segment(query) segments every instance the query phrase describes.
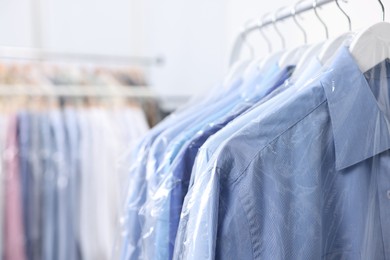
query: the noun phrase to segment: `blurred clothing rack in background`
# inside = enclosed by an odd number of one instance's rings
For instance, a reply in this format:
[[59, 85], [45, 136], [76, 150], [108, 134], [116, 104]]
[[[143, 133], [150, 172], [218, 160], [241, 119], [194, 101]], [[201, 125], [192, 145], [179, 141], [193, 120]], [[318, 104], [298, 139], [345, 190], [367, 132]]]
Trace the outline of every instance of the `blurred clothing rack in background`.
[[127, 98], [125, 97], [144, 98], [156, 98], [156, 95], [149, 89], [144, 88], [143, 86], [135, 87], [111, 86], [107, 87], [103, 86], [66, 86], [42, 88], [43, 87], [37, 88], [33, 86], [28, 86], [16, 85], [12, 86], [0, 85], [0, 96], [16, 96], [20, 95], [33, 96], [42, 96], [75, 97], [120, 97]]
[[[148, 88], [145, 88], [145, 86], [133, 86], [129, 87], [123, 86], [66, 86], [68, 85], [54, 87], [50, 86], [46, 88], [41, 87], [37, 88], [34, 86], [14, 85], [10, 86], [4, 85], [0, 85], [0, 96], [46, 96], [69, 97], [108, 97], [106, 98], [115, 97], [129, 98], [146, 99], [156, 99], [160, 96], [155, 93], [155, 92]], [[181, 96], [170, 96], [164, 95], [164, 98], [181, 98]]]
[[31, 60], [46, 61], [61, 61], [99, 63], [105, 63], [124, 64], [128, 65], [149, 66], [160, 66], [164, 64], [164, 58], [159, 56], [155, 57], [129, 56], [107, 55], [80, 53], [62, 52], [58, 52], [40, 49], [2, 46], [0, 46], [0, 58], [5, 59]]

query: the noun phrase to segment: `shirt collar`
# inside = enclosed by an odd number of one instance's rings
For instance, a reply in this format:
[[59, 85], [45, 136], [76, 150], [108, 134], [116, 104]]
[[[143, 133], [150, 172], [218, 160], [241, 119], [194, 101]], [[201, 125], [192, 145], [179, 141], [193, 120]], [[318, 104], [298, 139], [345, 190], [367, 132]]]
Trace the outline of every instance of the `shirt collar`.
[[[378, 102], [373, 93], [367, 80], [357, 65], [354, 59], [347, 48], [342, 47], [331, 64], [324, 70], [325, 76], [321, 81], [326, 95], [334, 137], [334, 142], [336, 157], [336, 170], [341, 170], [356, 164], [389, 149], [390, 149], [390, 121], [386, 114], [386, 111], [382, 111]], [[366, 76], [374, 75], [376, 77], [381, 74], [380, 82], [384, 83], [388, 87], [388, 78], [390, 74], [390, 69], [383, 73], [383, 68], [387, 69], [388, 60], [379, 64], [370, 71]], [[382, 73], [377, 73], [380, 69]]]

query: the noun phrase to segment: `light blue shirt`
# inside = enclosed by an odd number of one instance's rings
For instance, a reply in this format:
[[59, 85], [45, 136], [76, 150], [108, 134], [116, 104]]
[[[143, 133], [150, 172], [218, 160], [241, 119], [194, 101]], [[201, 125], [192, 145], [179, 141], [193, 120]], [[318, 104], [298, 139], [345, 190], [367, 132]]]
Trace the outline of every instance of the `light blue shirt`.
[[[202, 102], [198, 104], [180, 111], [176, 112], [167, 118], [151, 130], [136, 147], [129, 172], [129, 179], [127, 199], [126, 200], [122, 231], [123, 235], [121, 253], [121, 259], [138, 259], [146, 256], [143, 247], [141, 236], [145, 219], [140, 212], [145, 203], [148, 188], [147, 183], [148, 178], [147, 173], [147, 167], [152, 167], [159, 164], [151, 163], [148, 159], [149, 153], [160, 155], [158, 144], [164, 144], [164, 139], [160, 139], [156, 140], [169, 126], [176, 126], [171, 135], [173, 137], [177, 136], [175, 131], [180, 132], [191, 123], [193, 123], [197, 113], [205, 113], [209, 108], [215, 105], [213, 102], [219, 99], [216, 97], [208, 97]], [[233, 80], [231, 89], [235, 89], [234, 85], [239, 85], [242, 79], [238, 78]], [[221, 91], [220, 95], [225, 94]], [[153, 149], [152, 144], [155, 144]]]
[[[228, 97], [199, 111], [188, 118], [176, 124], [160, 134], [154, 141], [149, 151], [146, 170], [146, 185], [144, 189], [146, 194], [141, 196], [147, 199], [144, 204], [140, 206], [139, 217], [142, 221], [142, 238], [140, 242], [144, 250], [144, 257], [148, 259], [167, 259], [169, 254], [169, 206], [165, 203], [160, 203], [158, 196], [162, 181], [166, 175], [167, 170], [177, 154], [181, 146], [193, 135], [206, 124], [228, 113], [240, 100], [240, 95], [237, 93], [231, 93]], [[234, 84], [238, 86], [242, 81], [236, 80]]]
[[186, 240], [176, 240], [175, 259], [390, 259], [390, 143], [390, 100], [388, 95], [390, 71], [390, 63], [388, 59], [363, 75], [347, 48], [341, 48], [334, 61], [325, 69], [320, 78], [301, 88], [271, 113], [262, 114], [228, 139], [217, 151], [214, 162], [204, 176], [199, 176], [193, 186], [193, 192], [199, 198], [191, 197], [184, 214], [190, 216], [191, 221], [181, 224]]
[[[152, 180], [152, 183], [148, 185], [148, 189], [152, 190], [151, 195], [147, 200], [145, 209], [141, 214], [146, 215], [146, 222], [144, 227], [145, 233], [143, 245], [151, 245], [155, 244], [155, 250], [147, 249], [148, 254], [147, 258], [162, 259], [169, 259], [171, 254], [169, 252], [170, 246], [169, 235], [170, 219], [169, 221], [170, 203], [169, 195], [172, 185], [176, 181], [172, 176], [171, 166], [182, 147], [195, 136], [197, 132], [212, 123], [225, 116], [237, 106], [241, 104], [247, 97], [247, 93], [252, 93], [252, 99], [264, 97], [273, 86], [273, 83], [279, 79], [279, 68], [275, 63], [275, 66], [269, 68], [263, 76], [256, 65], [249, 69], [244, 81], [241, 85], [242, 92], [237, 91], [231, 99], [223, 100], [222, 104], [217, 104], [214, 110], [208, 111], [203, 117], [202, 113], [197, 121], [169, 142], [169, 137], [161, 135], [167, 146], [161, 151], [164, 156], [156, 170], [152, 168], [152, 173], [148, 174]], [[267, 78], [263, 80], [269, 84], [258, 86], [262, 78]], [[157, 155], [153, 153], [149, 153], [150, 158]], [[150, 160], [156, 160], [154, 157]]]
[[80, 185], [81, 181], [80, 170], [80, 134], [77, 111], [71, 108], [66, 108], [63, 112], [64, 125], [66, 136], [66, 162], [68, 166], [67, 169], [68, 184], [66, 188], [66, 192], [68, 197], [67, 202], [67, 223], [68, 231], [67, 256], [66, 254], [67, 259], [75, 260], [81, 258], [80, 229], [79, 223], [80, 215]]
[[56, 202], [57, 198], [56, 185], [57, 176], [56, 167], [53, 156], [56, 152], [54, 132], [55, 132], [54, 123], [52, 119], [52, 112], [47, 112], [41, 118], [41, 123], [40, 134], [42, 139], [42, 143], [43, 175], [42, 209], [43, 208], [42, 218], [46, 220], [43, 224], [42, 239], [43, 243], [42, 247], [43, 260], [49, 260], [57, 258], [58, 247], [57, 228], [57, 219]]
[[56, 259], [69, 259], [68, 243], [70, 242], [69, 237], [69, 229], [67, 223], [68, 219], [67, 212], [68, 197], [69, 191], [67, 190], [68, 186], [63, 184], [68, 184], [68, 179], [67, 166], [65, 158], [66, 151], [65, 142], [65, 130], [62, 118], [62, 110], [52, 111], [50, 115], [54, 134], [54, 145], [57, 152], [53, 155], [54, 159], [55, 170], [57, 174], [56, 183], [56, 214], [57, 220], [56, 233], [58, 244], [57, 243], [58, 249]]
[[[284, 103], [284, 100], [295, 92], [294, 86], [297, 87], [302, 86], [311, 81], [314, 81], [319, 75], [322, 66], [320, 62], [316, 57], [310, 63], [304, 73], [295, 81], [287, 81], [284, 86], [278, 88], [265, 98], [261, 100], [242, 116], [237, 118], [216, 134], [209, 138], [206, 142], [200, 149], [197, 156], [192, 175], [191, 182], [192, 184], [198, 173], [206, 170], [208, 162], [209, 162], [212, 156], [221, 144], [253, 119], [257, 118], [260, 113], [272, 112], [275, 106], [275, 105]], [[266, 81], [261, 84], [269, 84], [269, 81]], [[292, 88], [286, 92], [285, 90]]]
[[[208, 139], [199, 151], [192, 173], [190, 187], [192, 186], [194, 182], [199, 182], [196, 187], [190, 189], [185, 199], [176, 240], [176, 245], [182, 243], [188, 239], [187, 236], [191, 236], [195, 229], [199, 228], [199, 224], [195, 222], [198, 218], [190, 214], [197, 214], [202, 209], [198, 208], [202, 203], [209, 205], [205, 202], [212, 203], [212, 197], [201, 198], [197, 196], [206, 187], [212, 190], [213, 181], [215, 176], [209, 176], [209, 172], [208, 168], [213, 166], [217, 160], [213, 156], [224, 142], [251, 122], [261, 115], [274, 114], [277, 108], [283, 106], [290, 97], [295, 95], [299, 88], [319, 78], [321, 67], [320, 62], [315, 58], [302, 76], [294, 82], [288, 82], [283, 86], [279, 88], [262, 100], [249, 111], [240, 117], [237, 118], [216, 134]], [[204, 247], [209, 246], [207, 240], [200, 238], [198, 242], [204, 245]], [[207, 224], [207, 220], [203, 220], [203, 228], [211, 229], [214, 227]], [[206, 218], [214, 218], [214, 214], [208, 214], [208, 210], [199, 213], [207, 214]], [[199, 231], [205, 234], [212, 232], [209, 230]], [[188, 203], [191, 203], [191, 211], [189, 211]], [[210, 246], [212, 246], [211, 241]]]

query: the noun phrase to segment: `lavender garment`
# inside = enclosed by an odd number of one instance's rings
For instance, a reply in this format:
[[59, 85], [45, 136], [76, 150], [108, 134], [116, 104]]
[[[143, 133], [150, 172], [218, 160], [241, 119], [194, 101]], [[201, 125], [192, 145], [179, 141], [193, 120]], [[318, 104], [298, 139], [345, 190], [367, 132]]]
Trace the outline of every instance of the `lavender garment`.
[[4, 260], [25, 260], [26, 258], [24, 239], [24, 231], [22, 211], [22, 202], [18, 156], [17, 131], [17, 120], [15, 115], [11, 115], [9, 119], [5, 156], [6, 183], [5, 194], [5, 204], [4, 235]]

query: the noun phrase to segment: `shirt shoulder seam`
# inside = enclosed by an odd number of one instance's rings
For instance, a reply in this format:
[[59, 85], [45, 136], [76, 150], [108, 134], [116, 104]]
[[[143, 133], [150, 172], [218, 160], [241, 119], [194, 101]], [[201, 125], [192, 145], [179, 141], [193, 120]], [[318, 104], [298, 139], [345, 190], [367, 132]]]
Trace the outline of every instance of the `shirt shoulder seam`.
[[303, 116], [298, 120], [294, 123], [289, 126], [283, 131], [268, 142], [257, 152], [255, 154], [249, 161], [242, 171], [240, 172], [236, 178], [230, 181], [228, 181], [232, 184], [233, 184], [238, 181], [240, 177], [244, 174], [252, 163], [255, 158], [268, 146], [272, 143], [274, 142], [286, 133], [292, 128], [302, 121], [326, 102], [326, 97], [325, 99], [312, 109]]

